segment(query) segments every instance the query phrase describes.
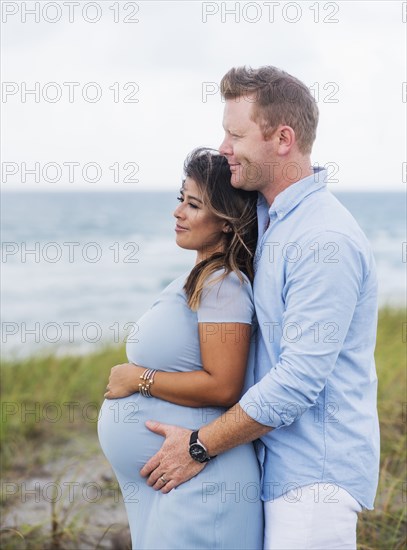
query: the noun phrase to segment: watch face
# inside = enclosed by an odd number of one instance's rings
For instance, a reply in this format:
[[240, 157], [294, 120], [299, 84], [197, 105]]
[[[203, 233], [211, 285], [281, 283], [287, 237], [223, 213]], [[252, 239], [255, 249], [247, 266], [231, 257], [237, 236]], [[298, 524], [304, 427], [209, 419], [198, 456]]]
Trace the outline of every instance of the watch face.
[[189, 450], [190, 454], [193, 459], [199, 462], [204, 462], [208, 460], [207, 454], [205, 450], [206, 449], [203, 449], [201, 445], [197, 444], [191, 444]]

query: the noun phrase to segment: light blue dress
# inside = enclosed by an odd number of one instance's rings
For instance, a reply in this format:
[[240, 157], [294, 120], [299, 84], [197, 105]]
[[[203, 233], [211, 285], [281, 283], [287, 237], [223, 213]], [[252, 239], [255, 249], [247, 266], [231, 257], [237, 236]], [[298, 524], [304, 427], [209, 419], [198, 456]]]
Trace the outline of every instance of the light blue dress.
[[[178, 405], [156, 398], [146, 398], [137, 393], [127, 397], [114, 400], [105, 400], [100, 411], [98, 430], [100, 444], [116, 475], [121, 488], [130, 526], [133, 549], [145, 550], [200, 549], [261, 549], [263, 542], [263, 513], [259, 467], [252, 444], [243, 445], [220, 455], [208, 463], [200, 474], [165, 495], [152, 489], [140, 475], [139, 471], [146, 461], [159, 450], [163, 441], [162, 437], [149, 431], [145, 426], [145, 421], [151, 419], [192, 429], [197, 429], [222, 414], [225, 409], [218, 407], [196, 408]], [[205, 287], [198, 312], [194, 312], [188, 307], [183, 287], [187, 275], [183, 275], [170, 284], [138, 322], [137, 342], [127, 342], [128, 360], [142, 366], [170, 372], [184, 372], [202, 369], [197, 322], [225, 323], [229, 322], [252, 323], [254, 314], [252, 290], [248, 282], [241, 284], [237, 276], [232, 272], [224, 280]], [[253, 346], [252, 344], [244, 388], [253, 384]], [[215, 279], [221, 272], [217, 272], [210, 278]]]

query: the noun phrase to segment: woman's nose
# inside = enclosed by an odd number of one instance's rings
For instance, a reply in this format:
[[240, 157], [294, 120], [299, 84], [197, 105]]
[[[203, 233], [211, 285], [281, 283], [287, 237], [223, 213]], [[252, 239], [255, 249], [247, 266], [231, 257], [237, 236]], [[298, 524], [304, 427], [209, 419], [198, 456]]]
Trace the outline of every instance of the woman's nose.
[[176, 209], [175, 209], [173, 213], [174, 217], [178, 218], [182, 216], [182, 204], [179, 204]]

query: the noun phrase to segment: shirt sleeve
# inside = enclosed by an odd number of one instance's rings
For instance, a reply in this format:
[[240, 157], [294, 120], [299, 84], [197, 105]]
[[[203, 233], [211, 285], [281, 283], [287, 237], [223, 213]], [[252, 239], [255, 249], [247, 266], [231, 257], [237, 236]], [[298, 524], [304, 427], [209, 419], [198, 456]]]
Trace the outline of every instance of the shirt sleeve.
[[[286, 282], [282, 290], [285, 303], [285, 310], [282, 321], [283, 335], [280, 341], [280, 352], [278, 363], [256, 384], [249, 389], [242, 397], [239, 404], [247, 413], [262, 424], [275, 428], [281, 428], [290, 424], [316, 403], [317, 399], [334, 367], [348, 332], [369, 266], [365, 257], [360, 249], [348, 236], [336, 233], [327, 232], [313, 239], [314, 246], [307, 245], [302, 248], [303, 254], [300, 261], [286, 265]], [[315, 249], [324, 250], [336, 250], [329, 261], [315, 257]], [[269, 327], [261, 327], [264, 339]], [[272, 326], [272, 311], [270, 311], [270, 324]]]
[[218, 270], [209, 277], [206, 282], [202, 293], [200, 305], [197, 311], [198, 322], [203, 323], [221, 323], [232, 322], [252, 324], [254, 313], [254, 306], [252, 288], [250, 283], [246, 276], [243, 275], [244, 280], [242, 283], [234, 272], [230, 272], [221, 280], [217, 280], [222, 274], [224, 270]]

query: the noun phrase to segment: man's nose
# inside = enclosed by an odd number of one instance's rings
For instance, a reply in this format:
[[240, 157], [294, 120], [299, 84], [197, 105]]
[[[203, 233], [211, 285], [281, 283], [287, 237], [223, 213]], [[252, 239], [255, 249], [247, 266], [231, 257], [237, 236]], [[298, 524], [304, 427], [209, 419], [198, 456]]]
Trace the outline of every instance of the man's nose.
[[233, 150], [231, 146], [230, 142], [227, 138], [227, 136], [225, 136], [224, 139], [219, 147], [219, 153], [225, 156], [229, 156], [233, 154]]

